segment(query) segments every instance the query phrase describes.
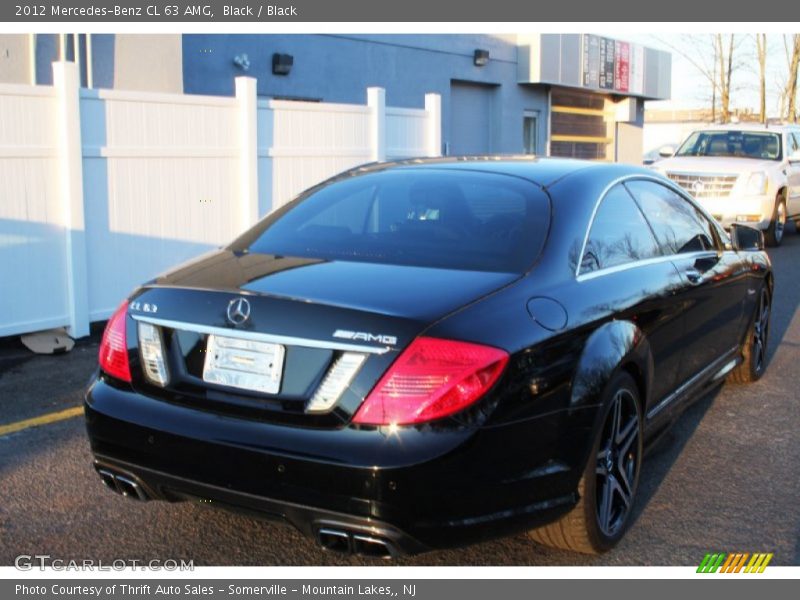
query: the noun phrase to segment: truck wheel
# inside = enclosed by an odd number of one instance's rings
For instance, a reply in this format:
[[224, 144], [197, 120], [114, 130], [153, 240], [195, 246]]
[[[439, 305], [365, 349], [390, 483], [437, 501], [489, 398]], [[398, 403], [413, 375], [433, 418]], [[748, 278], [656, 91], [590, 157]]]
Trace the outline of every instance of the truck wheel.
[[773, 247], [779, 246], [782, 241], [785, 228], [786, 218], [786, 209], [785, 194], [782, 193], [777, 196], [772, 220], [768, 228], [765, 232], [765, 237], [766, 245]]

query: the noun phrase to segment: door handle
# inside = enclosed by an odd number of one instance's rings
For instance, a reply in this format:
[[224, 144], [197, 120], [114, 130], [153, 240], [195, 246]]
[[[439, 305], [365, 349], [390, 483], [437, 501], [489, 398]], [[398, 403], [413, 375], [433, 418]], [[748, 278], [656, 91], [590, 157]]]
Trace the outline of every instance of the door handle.
[[702, 274], [698, 271], [694, 269], [687, 269], [685, 272], [686, 278], [693, 284], [699, 284], [702, 280]]

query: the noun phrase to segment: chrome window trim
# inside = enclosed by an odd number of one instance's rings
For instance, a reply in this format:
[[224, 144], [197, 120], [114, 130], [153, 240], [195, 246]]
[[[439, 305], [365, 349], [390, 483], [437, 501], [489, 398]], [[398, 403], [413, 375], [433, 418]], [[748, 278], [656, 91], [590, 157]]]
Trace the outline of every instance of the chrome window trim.
[[375, 354], [386, 354], [391, 348], [387, 346], [379, 347], [366, 345], [342, 343], [336, 341], [318, 340], [291, 336], [287, 336], [219, 327], [166, 319], [155, 318], [141, 315], [130, 314], [134, 320], [148, 323], [158, 326], [205, 334], [210, 334], [285, 345], [334, 350], [354, 351]]
[[673, 261], [680, 259], [696, 259], [719, 256], [716, 251], [705, 250], [687, 253], [664, 255], [647, 259], [643, 259], [600, 269], [580, 274], [576, 277], [576, 281], [581, 282], [614, 273], [650, 265]]
[[609, 267], [602, 268], [597, 270], [579, 274], [576, 278], [576, 281], [581, 282], [597, 278], [597, 277], [627, 270], [639, 267], [668, 262], [672, 261], [672, 256], [660, 256], [647, 259], [643, 259]]
[[[586, 249], [590, 232], [595, 220], [600, 205], [612, 188], [627, 181], [643, 180], [659, 184], [673, 191], [699, 211], [710, 223], [715, 230], [713, 217], [678, 185], [666, 178], [639, 173], [622, 176], [611, 181], [602, 191], [595, 202], [583, 239], [574, 274], [575, 278], [580, 281], [597, 276], [597, 274], [618, 271], [648, 264], [653, 264], [663, 259], [671, 260], [675, 257], [684, 257], [696, 254], [708, 254], [713, 251], [705, 251], [683, 254], [671, 254], [635, 261], [582, 274], [580, 272], [581, 265]], [[638, 202], [626, 188], [626, 192], [632, 197], [638, 208]], [[719, 247], [714, 253], [718, 254], [723, 251]], [[715, 243], [720, 244], [721, 240], [716, 238]], [[646, 215], [642, 214], [646, 220]]]

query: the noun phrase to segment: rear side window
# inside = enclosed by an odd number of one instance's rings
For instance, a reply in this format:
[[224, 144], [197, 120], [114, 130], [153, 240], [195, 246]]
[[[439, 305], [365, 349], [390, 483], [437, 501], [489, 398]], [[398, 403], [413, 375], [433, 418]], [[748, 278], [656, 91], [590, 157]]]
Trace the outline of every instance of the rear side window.
[[590, 230], [580, 267], [580, 274], [651, 258], [660, 254], [658, 246], [647, 223], [633, 199], [624, 187], [617, 185], [609, 191], [600, 203]]
[[549, 226], [550, 208], [548, 197], [534, 184], [518, 178], [497, 174], [450, 170], [401, 168], [341, 180], [319, 189], [287, 210], [269, 218], [243, 237], [252, 252], [331, 260], [342, 260], [440, 268], [505, 272], [525, 272], [541, 252]]
[[645, 181], [632, 181], [625, 184], [634, 196], [651, 226], [661, 247], [665, 254], [679, 254], [716, 249], [711, 224], [700, 211], [687, 200], [672, 190], [658, 183]]

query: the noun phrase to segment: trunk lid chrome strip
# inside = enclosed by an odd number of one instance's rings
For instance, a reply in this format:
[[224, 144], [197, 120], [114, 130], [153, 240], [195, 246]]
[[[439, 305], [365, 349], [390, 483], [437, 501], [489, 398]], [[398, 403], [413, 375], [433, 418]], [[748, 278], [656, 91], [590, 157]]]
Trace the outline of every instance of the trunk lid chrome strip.
[[296, 346], [334, 350], [354, 351], [375, 354], [384, 354], [392, 349], [391, 347], [343, 343], [336, 341], [320, 340], [250, 331], [221, 327], [209, 326], [200, 324], [157, 318], [129, 313], [134, 320], [164, 327], [199, 333], [254, 340], [292, 346]]

